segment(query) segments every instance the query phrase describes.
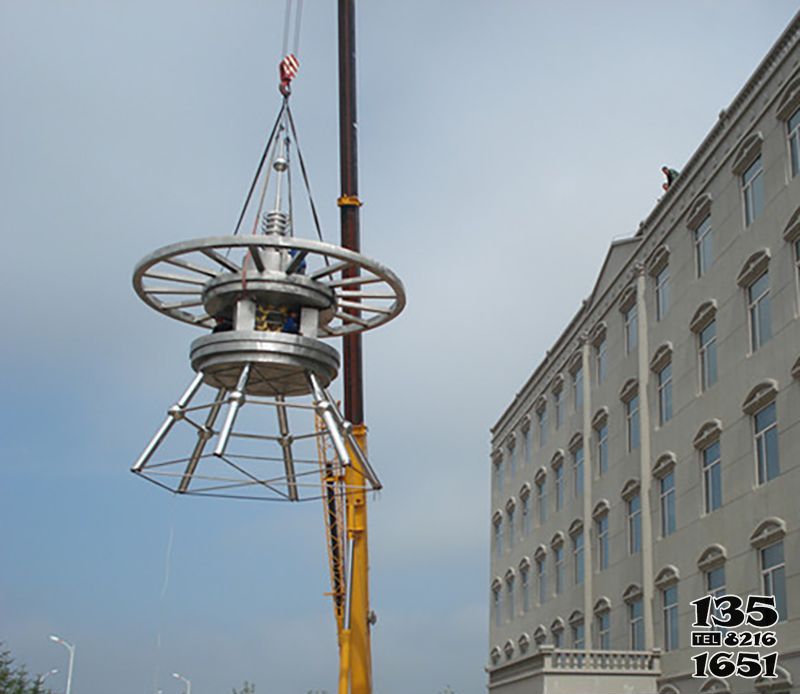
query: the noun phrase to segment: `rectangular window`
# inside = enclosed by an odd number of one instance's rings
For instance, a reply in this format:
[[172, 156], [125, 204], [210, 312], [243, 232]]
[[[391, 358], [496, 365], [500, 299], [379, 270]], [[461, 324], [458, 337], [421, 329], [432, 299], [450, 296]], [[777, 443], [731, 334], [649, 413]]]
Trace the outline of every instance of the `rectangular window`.
[[557, 431], [560, 428], [563, 422], [562, 392], [560, 390], [553, 393], [553, 397], [555, 412], [555, 427]]
[[722, 505], [722, 491], [721, 468], [720, 445], [718, 440], [702, 450], [704, 500], [704, 505], [705, 513], [711, 513]]
[[607, 423], [604, 423], [595, 430], [596, 442], [596, 452], [599, 476], [605, 474], [608, 468], [608, 427]]
[[581, 411], [583, 404], [583, 369], [579, 368], [574, 373], [572, 378], [573, 382], [573, 398], [576, 412]]
[[547, 445], [547, 413], [546, 408], [544, 408], [537, 412], [537, 421], [539, 433], [539, 439], [540, 447]]
[[523, 447], [522, 456], [523, 454], [522, 465], [524, 466], [528, 464], [531, 460], [530, 437], [530, 427], [523, 429], [522, 439], [523, 437]]
[[658, 380], [657, 391], [658, 389], [659, 422], [662, 427], [672, 416], [672, 383], [671, 362], [660, 370], [657, 375]]
[[512, 446], [508, 448], [509, 472], [509, 478], [513, 480], [516, 474], [516, 470], [517, 446]]
[[504, 484], [504, 472], [503, 461], [501, 457], [495, 464], [495, 487], [497, 491], [502, 491]]
[[576, 585], [583, 583], [584, 577], [584, 541], [583, 534], [582, 532], [572, 537], [573, 547], [573, 578]]
[[640, 442], [639, 411], [639, 399], [637, 394], [625, 403], [627, 431], [627, 441], [628, 451], [631, 452], [639, 448]]
[[513, 548], [514, 542], [515, 541], [514, 534], [514, 510], [510, 508], [507, 512], [507, 521], [508, 531], [507, 529], [508, 545], [509, 549]]
[[572, 635], [572, 645], [574, 649], [584, 649], [584, 626], [583, 622], [581, 622], [571, 625]]
[[598, 384], [601, 384], [605, 381], [607, 373], [607, 344], [606, 339], [604, 336], [601, 341], [596, 344], [595, 351], [596, 371]]
[[575, 498], [583, 494], [584, 480], [584, 454], [583, 447], [581, 446], [573, 452], [573, 486]]
[[538, 600], [539, 604], [545, 604], [547, 597], [546, 573], [545, 570], [545, 561], [543, 557], [542, 557], [536, 559], [537, 588], [538, 594]]
[[712, 321], [698, 334], [700, 369], [701, 390], [704, 391], [711, 387], [717, 380], [717, 357], [716, 334], [716, 322]]
[[609, 562], [609, 526], [608, 515], [605, 514], [596, 520], [596, 529], [598, 556], [598, 569], [601, 571], [607, 569]]
[[748, 168], [741, 176], [742, 190], [745, 214], [745, 226], [749, 226], [762, 212], [764, 204], [763, 173], [763, 168], [761, 156], [759, 156]]
[[558, 649], [562, 647], [563, 639], [563, 631], [560, 629], [553, 631], [553, 644], [555, 649]]
[[660, 321], [665, 317], [669, 307], [669, 266], [665, 265], [655, 276], [656, 308], [656, 320]]
[[521, 536], [526, 537], [530, 535], [532, 527], [531, 518], [531, 505], [530, 496], [527, 495], [521, 498]]
[[798, 296], [798, 312], [800, 312], [800, 238], [794, 242], [795, 277]]
[[767, 342], [771, 337], [771, 308], [769, 292], [769, 273], [766, 272], [747, 288], [748, 300], [748, 309], [750, 328], [751, 351], [754, 352]]
[[562, 509], [564, 504], [564, 474], [563, 465], [559, 464], [554, 470], [555, 476], [555, 505], [556, 511]]
[[547, 505], [545, 481], [542, 479], [536, 482], [537, 506], [538, 504], [539, 523], [543, 525], [546, 521], [547, 515]]
[[507, 606], [508, 620], [511, 621], [514, 619], [515, 615], [514, 587], [514, 583], [513, 579], [506, 582], [507, 588]]
[[531, 606], [530, 601], [530, 588], [529, 569], [524, 569], [520, 571], [520, 576], [522, 592], [522, 605], [523, 613], [527, 613], [530, 609]]
[[637, 492], [627, 501], [628, 525], [628, 546], [630, 554], [637, 554], [641, 549], [641, 502], [639, 493]]
[[636, 349], [638, 338], [638, 324], [636, 303], [623, 313], [625, 333], [625, 342], [626, 354], [630, 354]]
[[555, 585], [555, 591], [557, 595], [563, 591], [564, 583], [564, 556], [563, 545], [558, 545], [554, 550]]
[[759, 485], [771, 480], [779, 474], [778, 432], [776, 414], [776, 404], [773, 402], [755, 414], [754, 418], [756, 460], [757, 466], [757, 479]]
[[500, 627], [502, 623], [502, 606], [501, 589], [498, 587], [493, 589], [493, 603], [494, 623], [495, 627]]
[[676, 650], [679, 646], [678, 597], [678, 589], [676, 584], [661, 591], [662, 595], [662, 604], [664, 628], [664, 651]]
[[674, 471], [671, 470], [661, 478], [659, 482], [660, 490], [661, 524], [661, 533], [662, 537], [666, 537], [675, 532], [676, 526], [676, 513], [675, 504], [676, 500], [675, 491], [675, 482]]
[[792, 114], [787, 123], [788, 142], [789, 146], [791, 167], [791, 176], [794, 177], [800, 173], [800, 108]]
[[[723, 566], [705, 572], [706, 593], [714, 597], [720, 597], [726, 594], [725, 583], [725, 568]], [[712, 615], [719, 619], [725, 619], [725, 617], [720, 611], [712, 609]], [[721, 628], [718, 628], [717, 631], [725, 631]]]
[[628, 609], [630, 636], [630, 644], [631, 650], [644, 650], [644, 630], [643, 607], [642, 597], [639, 597], [629, 603]]
[[761, 566], [764, 594], [769, 595], [774, 595], [776, 600], [776, 608], [782, 621], [787, 620], [787, 600], [785, 578], [785, 569], [783, 540], [760, 550]]
[[596, 624], [598, 639], [598, 647], [602, 650], [609, 650], [611, 646], [610, 643], [610, 611], [604, 611], [596, 616]]
[[707, 216], [694, 231], [695, 259], [697, 277], [701, 277], [707, 272], [713, 261], [713, 237], [711, 228], [710, 215]]

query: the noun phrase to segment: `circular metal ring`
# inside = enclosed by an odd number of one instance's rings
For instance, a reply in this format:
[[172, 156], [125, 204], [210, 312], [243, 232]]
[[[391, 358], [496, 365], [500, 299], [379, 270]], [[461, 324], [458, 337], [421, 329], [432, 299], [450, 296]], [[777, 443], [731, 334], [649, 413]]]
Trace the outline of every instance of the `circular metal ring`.
[[320, 337], [338, 336], [364, 331], [380, 326], [397, 316], [404, 308], [406, 299], [403, 284], [393, 272], [381, 264], [358, 253], [329, 243], [270, 234], [266, 235], [209, 237], [176, 243], [157, 249], [137, 264], [133, 277], [133, 287], [142, 300], [156, 310], [170, 317], [192, 325], [209, 328], [214, 327], [214, 320], [204, 309], [203, 292], [207, 285], [225, 273], [243, 273], [245, 280], [251, 268], [254, 276], [264, 271], [263, 251], [268, 249], [289, 252], [303, 261], [305, 278], [318, 283], [335, 295], [335, 309], [329, 322], [320, 325]]

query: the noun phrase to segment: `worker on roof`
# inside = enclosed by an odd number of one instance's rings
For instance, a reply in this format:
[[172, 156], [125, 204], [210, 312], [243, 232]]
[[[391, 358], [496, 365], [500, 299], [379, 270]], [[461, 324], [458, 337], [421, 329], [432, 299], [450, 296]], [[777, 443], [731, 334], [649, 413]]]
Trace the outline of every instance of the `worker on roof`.
[[680, 174], [678, 170], [671, 168], [664, 164], [661, 169], [667, 180], [662, 186], [665, 191], [669, 189], [674, 181]]

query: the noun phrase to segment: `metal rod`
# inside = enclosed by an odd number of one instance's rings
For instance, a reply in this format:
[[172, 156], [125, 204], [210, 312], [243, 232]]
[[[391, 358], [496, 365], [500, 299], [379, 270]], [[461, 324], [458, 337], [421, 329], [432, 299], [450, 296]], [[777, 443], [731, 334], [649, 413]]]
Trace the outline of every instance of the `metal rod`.
[[203, 375], [198, 373], [189, 386], [173, 407], [170, 408], [167, 417], [140, 456], [131, 468], [133, 472], [138, 472], [144, 467], [155, 451], [164, 439], [176, 421], [183, 416], [186, 407], [201, 386], [203, 381]]
[[290, 500], [297, 501], [298, 497], [292, 449], [292, 439], [289, 428], [287, 412], [283, 404], [284, 396], [275, 396], [278, 403], [276, 408], [280, 434], [281, 434], [280, 443], [282, 449], [287, 483], [287, 489]]
[[245, 398], [244, 392], [250, 372], [251, 365], [248, 362], [243, 368], [235, 390], [229, 396], [229, 405], [227, 413], [214, 454], [219, 457], [223, 457], [239, 409]]
[[333, 412], [336, 408], [332, 407], [325, 394], [316, 377], [313, 373], [307, 371], [306, 376], [312, 391], [319, 416], [322, 418], [331, 440], [342, 465], [349, 465], [349, 455], [336, 418]]
[[191, 262], [180, 258], [167, 258], [163, 262], [179, 267], [193, 271], [211, 278], [217, 277], [220, 273], [214, 271]]
[[215, 401], [211, 406], [202, 429], [198, 433], [198, 438], [180, 483], [177, 490], [178, 493], [185, 493], [188, 489], [198, 464], [208, 441], [213, 434], [213, 426], [224, 402], [225, 393], [225, 389], [219, 389], [215, 397]]
[[210, 248], [205, 248], [200, 251], [208, 257], [223, 267], [232, 272], [238, 272], [241, 268], [236, 264], [214, 250]]

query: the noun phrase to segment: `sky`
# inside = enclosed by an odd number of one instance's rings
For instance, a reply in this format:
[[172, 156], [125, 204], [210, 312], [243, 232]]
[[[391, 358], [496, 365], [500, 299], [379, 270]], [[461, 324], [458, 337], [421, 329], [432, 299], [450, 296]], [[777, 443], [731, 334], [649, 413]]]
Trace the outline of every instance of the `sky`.
[[[0, 642], [35, 673], [60, 668], [47, 685], [64, 692], [67, 650], [47, 640], [52, 632], [76, 645], [74, 694], [180, 694], [176, 671], [191, 679], [194, 694], [226, 693], [249, 679], [259, 694], [336, 690], [337, 655], [321, 507], [174, 497], [133, 477], [127, 470], [191, 376], [187, 349], [196, 332], [148, 309], [131, 290], [134, 263], [157, 247], [190, 238], [230, 233], [279, 104], [276, 81], [285, 3], [278, 0], [137, 2], [0, 0], [0, 199], [4, 268], [0, 278], [3, 337], [0, 348], [0, 525], [3, 535], [0, 581]], [[489, 430], [590, 292], [611, 240], [633, 234], [661, 194], [661, 166], [682, 167], [798, 9], [789, 0], [678, 0], [668, 3], [519, 0], [372, 0], [357, 8], [360, 185], [363, 252], [391, 267], [404, 281], [409, 305], [396, 321], [364, 336], [366, 416], [370, 457], [385, 486], [369, 503], [375, 693], [434, 694], [449, 686], [459, 694], [484, 692], [488, 654], [489, 534]], [[338, 121], [335, 2], [306, 1], [292, 105], [326, 238], [338, 239]]]

